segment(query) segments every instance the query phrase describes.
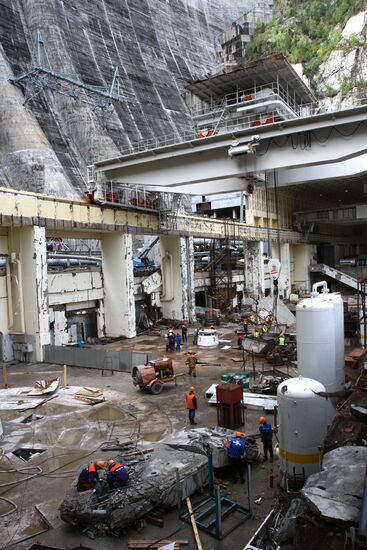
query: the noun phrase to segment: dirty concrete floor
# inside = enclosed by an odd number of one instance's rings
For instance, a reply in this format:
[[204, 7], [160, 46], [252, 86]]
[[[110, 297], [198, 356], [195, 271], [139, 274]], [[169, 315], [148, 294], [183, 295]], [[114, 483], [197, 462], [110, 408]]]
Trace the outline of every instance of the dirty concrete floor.
[[[189, 375], [178, 378], [177, 385], [167, 384], [159, 397], [143, 393], [133, 386], [130, 374], [115, 372], [113, 376], [102, 376], [100, 370], [69, 367], [67, 383], [71, 386], [92, 386], [104, 389], [107, 403], [91, 407], [71, 400], [66, 404], [58, 404], [56, 398], [34, 410], [21, 413], [14, 411], [1, 411], [5, 435], [1, 446], [7, 454], [20, 447], [42, 448], [46, 451], [25, 464], [11, 454], [12, 465], [17, 468], [38, 464], [42, 470], [42, 475], [10, 486], [1, 486], [10, 481], [21, 480], [37, 471], [28, 469], [21, 475], [2, 471], [11, 464], [3, 457], [0, 463], [0, 494], [16, 503], [19, 509], [5, 518], [13, 523], [2, 535], [1, 546], [28, 549], [36, 542], [64, 548], [70, 548], [81, 544], [92, 549], [126, 549], [128, 539], [185, 539], [189, 541], [189, 548], [196, 548], [191, 527], [180, 520], [176, 509], [165, 513], [163, 529], [148, 524], [139, 531], [132, 529], [120, 538], [107, 537], [91, 540], [84, 534], [63, 523], [59, 518], [58, 507], [71, 482], [82, 466], [93, 459], [110, 458], [109, 454], [98, 450], [102, 442], [114, 436], [139, 435], [144, 441], [157, 441], [172, 431], [188, 426], [184, 395], [191, 382]], [[200, 531], [200, 535], [204, 550], [242, 549], [271, 508], [277, 490], [268, 488], [270, 464], [266, 464], [252, 467], [252, 484], [253, 500], [262, 497], [260, 505], [254, 504], [253, 517], [242, 524], [221, 542]], [[205, 403], [205, 390], [224, 373], [242, 370], [242, 363], [234, 363], [231, 358], [242, 358], [242, 352], [232, 349], [224, 351], [220, 349], [227, 343], [220, 343], [219, 349], [206, 350], [197, 347], [199, 360], [217, 363], [221, 366], [198, 365], [194, 382], [199, 403], [197, 416], [198, 426], [216, 426], [216, 408]], [[51, 526], [49, 530], [23, 542], [17, 542], [20, 533], [17, 518], [26, 516], [35, 504]], [[158, 358], [165, 355], [165, 339], [155, 336], [143, 336], [108, 345], [156, 353]], [[11, 368], [15, 371], [25, 371], [27, 375], [10, 378], [12, 387], [32, 385], [41, 375], [32, 375], [32, 371], [51, 370], [49, 364], [22, 364]], [[245, 434], [257, 433], [260, 409], [248, 408], [245, 412]], [[247, 508], [247, 485], [229, 484], [226, 494]], [[182, 351], [172, 354], [176, 373], [185, 373], [186, 350], [184, 346]], [[236, 345], [235, 325], [219, 328], [221, 339], [231, 340], [232, 345]], [[45, 417], [26, 425], [19, 424], [19, 420], [32, 413]], [[274, 462], [274, 488], [278, 477], [278, 464]], [[0, 514], [9, 510], [9, 506], [0, 501]], [[228, 472], [221, 471], [216, 474], [222, 479], [228, 479]], [[256, 369], [261, 370], [264, 360], [256, 360]], [[37, 532], [37, 525], [27, 531], [30, 536]], [[200, 495], [194, 495], [192, 501], [200, 499]]]

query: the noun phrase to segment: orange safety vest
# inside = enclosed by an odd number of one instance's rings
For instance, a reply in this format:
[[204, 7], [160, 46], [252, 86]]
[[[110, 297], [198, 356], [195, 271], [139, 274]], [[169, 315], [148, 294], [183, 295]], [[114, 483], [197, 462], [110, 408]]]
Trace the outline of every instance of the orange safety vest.
[[109, 469], [109, 472], [113, 473], [114, 472], [120, 467], [124, 466], [123, 465], [118, 463], [113, 464]]
[[186, 408], [192, 410], [194, 410], [195, 409], [193, 401], [194, 397], [195, 399], [195, 394], [187, 393], [186, 396]]
[[96, 472], [96, 468], [94, 463], [91, 463], [88, 467], [88, 473]]
[[186, 360], [186, 365], [190, 366], [189, 367], [189, 369], [194, 369], [196, 366], [197, 362], [197, 358], [194, 356], [189, 355], [187, 359]]

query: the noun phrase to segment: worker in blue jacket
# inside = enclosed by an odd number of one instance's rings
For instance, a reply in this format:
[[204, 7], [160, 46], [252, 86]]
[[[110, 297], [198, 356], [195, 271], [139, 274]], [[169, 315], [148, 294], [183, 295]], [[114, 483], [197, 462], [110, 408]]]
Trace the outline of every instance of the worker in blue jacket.
[[99, 477], [98, 470], [102, 470], [105, 465], [104, 461], [100, 460], [100, 461], [90, 463], [90, 464], [81, 471], [78, 478], [77, 488], [78, 492], [90, 490], [95, 488], [98, 481], [99, 481]]
[[121, 463], [116, 462], [113, 460], [108, 460], [108, 466], [107, 481], [111, 489], [125, 486], [129, 479], [129, 475], [127, 471]]
[[271, 424], [269, 421], [266, 421], [265, 417], [261, 416], [259, 419], [260, 424], [259, 429], [263, 445], [264, 455], [264, 460], [267, 461], [268, 451], [270, 455], [270, 461], [273, 462], [273, 455], [272, 436], [273, 432]]
[[245, 454], [246, 448], [245, 444], [242, 438], [242, 432], [236, 432], [234, 437], [226, 443], [227, 449], [228, 464], [230, 468], [233, 483], [236, 483], [239, 477], [241, 483], [245, 482], [244, 481], [243, 468], [243, 462], [242, 460]]

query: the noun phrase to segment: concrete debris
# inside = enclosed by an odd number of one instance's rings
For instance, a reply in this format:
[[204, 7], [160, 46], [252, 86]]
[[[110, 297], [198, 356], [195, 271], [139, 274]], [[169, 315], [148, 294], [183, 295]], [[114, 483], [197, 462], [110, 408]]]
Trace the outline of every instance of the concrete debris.
[[105, 401], [102, 390], [98, 388], [88, 387], [83, 387], [74, 394], [75, 399], [77, 399], [82, 402], [88, 405], [93, 405], [101, 403]]
[[326, 454], [324, 458], [322, 471], [309, 477], [301, 493], [308, 507], [315, 513], [327, 519], [357, 524], [359, 521], [363, 488], [363, 482], [367, 460], [367, 447], [340, 447]]
[[78, 390], [75, 395], [81, 395], [91, 397], [98, 397], [102, 395], [103, 393], [103, 391], [99, 388], [89, 387], [85, 386]]
[[0, 403], [0, 410], [19, 410], [21, 411], [37, 407], [42, 404], [46, 402], [46, 399], [39, 401], [40, 400], [34, 401], [27, 400], [21, 399], [12, 400], [2, 400]]
[[60, 381], [59, 377], [55, 379], [45, 380], [39, 380], [35, 382], [33, 389], [27, 393], [31, 396], [46, 395], [53, 394], [59, 387]]
[[[278, 324], [285, 324], [289, 327], [294, 327], [296, 322], [296, 318], [282, 301], [279, 298], [277, 301], [277, 306], [275, 314]], [[257, 307], [258, 316], [260, 317], [261, 321], [268, 321], [270, 316], [272, 316], [274, 298], [270, 297], [265, 297], [260, 299], [258, 305], [254, 304], [252, 306], [253, 311], [255, 312]]]
[[198, 428], [190, 430], [182, 430], [168, 436], [162, 440], [162, 442], [174, 449], [204, 454], [204, 457], [209, 449], [211, 451], [213, 460], [213, 467], [218, 468], [227, 465], [227, 452], [223, 444], [223, 438], [233, 435], [233, 431], [218, 427], [214, 428]]
[[282, 519], [280, 523], [279, 528], [277, 532], [276, 538], [279, 543], [285, 543], [292, 540], [294, 538], [296, 529], [297, 517], [304, 512], [306, 507], [304, 502], [299, 498], [294, 498], [291, 502], [289, 507], [285, 515]]
[[[96, 535], [101, 535], [110, 533], [118, 534], [126, 527], [147, 514], [157, 507], [170, 508], [177, 504], [178, 498], [182, 499], [192, 494], [207, 483], [207, 457], [197, 452], [193, 452], [188, 449], [175, 449], [171, 446], [161, 443], [154, 445], [154, 454], [141, 464], [141, 462], [132, 473], [133, 466], [129, 467], [130, 480], [124, 488], [108, 492], [102, 484], [102, 496], [97, 497], [97, 493], [90, 491], [78, 493], [76, 489], [77, 478], [74, 480], [72, 488], [66, 495], [60, 507], [60, 515], [62, 520], [74, 526], [85, 526]], [[122, 455], [117, 455], [115, 461], [123, 461]]]

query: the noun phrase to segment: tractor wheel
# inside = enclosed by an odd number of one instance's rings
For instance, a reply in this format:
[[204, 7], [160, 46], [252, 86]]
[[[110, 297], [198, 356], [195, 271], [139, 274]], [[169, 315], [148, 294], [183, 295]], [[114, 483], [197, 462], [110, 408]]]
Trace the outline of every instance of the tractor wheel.
[[163, 388], [163, 385], [159, 382], [154, 382], [150, 387], [150, 391], [153, 395], [157, 395], [161, 393]]

